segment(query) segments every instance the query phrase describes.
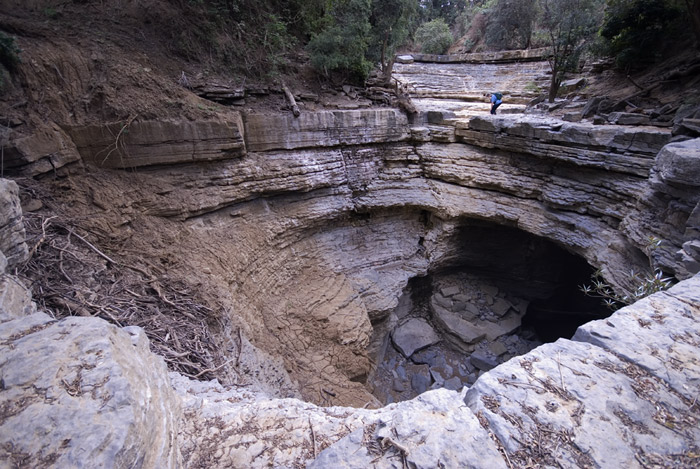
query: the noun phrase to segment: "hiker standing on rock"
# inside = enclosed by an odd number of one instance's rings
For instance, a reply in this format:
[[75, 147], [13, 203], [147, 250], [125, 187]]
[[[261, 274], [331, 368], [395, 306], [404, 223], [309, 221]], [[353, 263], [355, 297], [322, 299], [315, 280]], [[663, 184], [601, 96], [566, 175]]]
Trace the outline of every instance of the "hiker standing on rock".
[[496, 109], [502, 104], [502, 94], [497, 92], [493, 93], [492, 93], [490, 101], [491, 101], [491, 109], [490, 113], [493, 115], [497, 114], [496, 113]]

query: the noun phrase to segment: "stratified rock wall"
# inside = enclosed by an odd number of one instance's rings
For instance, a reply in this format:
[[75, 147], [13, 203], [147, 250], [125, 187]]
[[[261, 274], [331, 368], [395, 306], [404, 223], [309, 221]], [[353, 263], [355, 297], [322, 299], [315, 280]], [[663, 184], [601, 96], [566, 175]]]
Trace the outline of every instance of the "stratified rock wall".
[[[671, 467], [693, 467], [699, 443], [697, 395], [700, 391], [700, 276], [696, 275], [667, 291], [650, 296], [602, 320], [583, 325], [571, 340], [560, 340], [513, 359], [483, 374], [469, 390], [455, 391], [444, 389], [429, 391], [412, 400], [374, 410], [345, 407], [320, 407], [295, 399], [278, 399], [241, 387], [193, 381], [175, 373], [167, 374], [163, 360], [150, 352], [144, 332], [135, 326], [121, 329], [98, 318], [69, 318], [58, 321], [6, 296], [8, 282], [0, 284], [0, 377], [0, 462], [6, 467], [251, 467], [357, 467], [390, 468], [408, 465], [418, 468], [453, 467], [479, 468], [522, 467], [532, 462], [569, 467]], [[2, 277], [21, 287], [17, 280], [3, 272]]]
[[[273, 355], [283, 357], [303, 396], [310, 401], [362, 406], [375, 400], [360, 383], [372, 368], [367, 352], [373, 325], [387, 319], [409, 279], [436, 268], [470, 263], [458, 236], [466, 221], [475, 219], [520, 230], [556, 243], [604, 272], [606, 279], [621, 290], [634, 288], [628, 271], [649, 269], [649, 236], [663, 240], [662, 246], [653, 253], [660, 267], [682, 279], [697, 271], [698, 249], [693, 245], [698, 188], [676, 179], [665, 162], [658, 177], [655, 168], [656, 155], [675, 154], [668, 129], [566, 123], [532, 116], [434, 120], [438, 124], [413, 125], [396, 109], [332, 111], [293, 115], [230, 113], [228, 118], [209, 122], [133, 120], [123, 141], [112, 137], [120, 127], [70, 129], [86, 161], [99, 167], [108, 153], [109, 167], [140, 169], [123, 180], [124, 206], [141, 215], [187, 220], [180, 240], [183, 252], [199, 252], [198, 262], [216, 265], [223, 258], [228, 268], [214, 275], [212, 284], [231, 300], [236, 315], [247, 325], [251, 340]], [[202, 238], [217, 252], [218, 259], [200, 249]], [[322, 390], [331, 383], [336, 398]], [[180, 275], [187, 276], [186, 258]]]

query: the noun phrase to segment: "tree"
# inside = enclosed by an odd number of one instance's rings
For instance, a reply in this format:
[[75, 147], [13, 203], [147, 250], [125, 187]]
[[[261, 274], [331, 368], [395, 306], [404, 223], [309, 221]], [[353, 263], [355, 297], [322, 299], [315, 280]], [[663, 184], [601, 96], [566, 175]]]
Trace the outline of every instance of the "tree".
[[309, 51], [312, 65], [328, 77], [334, 71], [342, 71], [350, 73], [352, 79], [363, 81], [367, 76], [371, 68], [371, 64], [366, 57], [369, 41], [371, 4], [370, 0], [336, 0], [324, 17], [322, 31], [313, 36], [307, 47]]
[[409, 34], [411, 23], [417, 12], [416, 8], [417, 2], [413, 0], [373, 0], [370, 20], [371, 28], [371, 40], [368, 55], [371, 60], [380, 64], [384, 76], [387, 82], [390, 78], [397, 47], [405, 41]]
[[497, 49], [524, 49], [529, 47], [533, 30], [533, 24], [537, 14], [536, 0], [498, 0], [488, 12], [488, 21], [485, 38], [487, 44], [491, 47]]
[[441, 18], [437, 18], [420, 26], [416, 32], [415, 39], [421, 46], [421, 51], [430, 54], [442, 54], [446, 52], [454, 40], [449, 28], [445, 21]]
[[559, 89], [564, 73], [577, 69], [580, 56], [588, 40], [593, 37], [599, 27], [602, 18], [603, 4], [602, 0], [540, 0], [542, 15], [540, 25], [544, 32], [548, 44], [551, 50], [549, 62], [552, 73], [549, 95], [549, 102], [553, 102]]
[[691, 23], [696, 39], [696, 47], [700, 50], [700, 0], [684, 0], [690, 17]]
[[621, 68], [627, 69], [642, 68], [659, 59], [663, 56], [664, 46], [681, 43], [684, 35], [689, 36], [689, 26], [685, 16], [685, 8], [690, 2], [683, 4], [676, 0], [608, 0], [604, 22], [599, 33], [607, 42], [607, 53], [616, 58], [617, 65]]
[[441, 18], [450, 26], [454, 25], [456, 20], [466, 7], [468, 3], [472, 3], [471, 1], [465, 0], [419, 0], [421, 15], [421, 20], [423, 23], [431, 21], [436, 19]]

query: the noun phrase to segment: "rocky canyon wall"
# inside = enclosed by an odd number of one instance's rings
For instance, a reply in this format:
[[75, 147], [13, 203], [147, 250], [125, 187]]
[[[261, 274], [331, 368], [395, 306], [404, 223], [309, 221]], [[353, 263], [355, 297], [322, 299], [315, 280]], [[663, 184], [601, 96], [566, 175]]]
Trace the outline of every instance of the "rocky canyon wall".
[[[184, 234], [180, 240], [182, 252], [197, 253], [197, 264], [208, 264], [213, 285], [228, 298], [252, 341], [274, 356], [286, 357], [285, 364], [305, 398], [318, 403], [329, 397], [322, 392], [332, 383], [333, 393], [345, 396], [339, 403], [361, 406], [374, 401], [361, 383], [371, 369], [368, 353], [374, 325], [388, 318], [409, 279], [445, 268], [484, 264], [470, 260], [469, 247], [460, 244], [471, 220], [514, 229], [551, 241], [602, 271], [606, 279], [621, 290], [633, 288], [629, 270], [648, 271], [650, 257], [662, 270], [683, 280], [697, 271], [696, 223], [699, 194], [694, 178], [680, 179], [671, 168], [696, 165], [698, 140], [669, 144], [671, 131], [649, 127], [602, 126], [521, 115], [438, 120], [438, 125], [423, 121], [413, 124], [395, 109], [361, 109], [318, 112], [300, 115], [230, 113], [214, 122], [133, 121], [116, 145], [110, 139], [117, 129], [88, 127], [66, 129], [85, 164], [135, 170], [120, 182], [124, 209], [113, 208], [125, 222], [144, 216], [181, 220]], [[648, 250], [650, 236], [663, 240], [658, 250]], [[180, 274], [186, 277], [188, 268], [200, 268], [185, 258]], [[42, 166], [23, 166], [24, 172], [38, 172]], [[216, 254], [199, 249], [203, 239]]]
[[[2, 380], [0, 432], [1, 460], [5, 466], [54, 467], [58, 466], [149, 467], [391, 467], [514, 467], [537, 461], [572, 467], [592, 466], [643, 467], [649, 465], [692, 467], [700, 437], [697, 429], [700, 332], [700, 277], [696, 276], [613, 314], [610, 318], [582, 326], [572, 340], [561, 339], [508, 362], [481, 376], [473, 386], [460, 392], [444, 389], [429, 391], [415, 399], [373, 410], [348, 407], [320, 407], [295, 399], [281, 399], [243, 387], [191, 380], [176, 373], [167, 374], [163, 359], [150, 352], [143, 331], [137, 327], [118, 328], [99, 318], [69, 318], [57, 320], [36, 309], [28, 292], [15, 277], [4, 270], [0, 287], [0, 336]], [[24, 242], [20, 236], [11, 245], [22, 250]]]
[[[237, 347], [238, 360], [227, 356], [219, 370], [223, 384], [198, 382], [166, 371], [162, 360], [150, 352], [139, 328], [120, 329], [96, 318], [55, 319], [37, 310], [10, 274], [30, 250], [23, 241], [16, 185], [5, 182], [8, 212], [1, 221], [4, 258], [3, 339], [2, 388], [2, 442], [7, 461], [72, 465], [87, 461], [148, 467], [259, 467], [332, 466], [507, 467], [510, 457], [525, 466], [535, 447], [560, 464], [641, 467], [638, 458], [660, 464], [697, 455], [698, 307], [700, 187], [700, 140], [673, 141], [670, 129], [569, 122], [529, 115], [488, 115], [486, 108], [467, 117], [437, 109], [434, 100], [426, 111], [410, 118], [394, 108], [337, 109], [291, 115], [227, 109], [206, 120], [142, 116], [116, 124], [90, 125], [62, 122], [8, 142], [6, 174], [42, 178], [60, 195], [61, 190], [77, 193], [85, 225], [107, 232], [129, 249], [159, 245], [153, 258], [172, 279], [192, 280], [224, 302], [229, 328], [218, 332]], [[572, 340], [558, 340], [482, 374], [468, 391], [429, 391], [412, 401], [383, 407], [366, 385], [410, 279], [456, 271], [482, 274], [514, 290], [524, 302], [548, 296], [555, 285], [554, 262], [536, 262], [552, 246], [583, 259], [622, 292], [634, 288], [629, 269], [648, 270], [650, 262], [684, 283], [581, 329]], [[541, 74], [543, 63], [528, 63], [533, 77]], [[56, 360], [32, 367], [44, 353]], [[657, 249], [649, 249], [649, 237], [662, 240]], [[487, 89], [474, 85], [474, 101]], [[448, 97], [465, 98], [458, 86]], [[440, 97], [426, 87], [424, 99]], [[178, 234], [165, 237], [164, 226]]]

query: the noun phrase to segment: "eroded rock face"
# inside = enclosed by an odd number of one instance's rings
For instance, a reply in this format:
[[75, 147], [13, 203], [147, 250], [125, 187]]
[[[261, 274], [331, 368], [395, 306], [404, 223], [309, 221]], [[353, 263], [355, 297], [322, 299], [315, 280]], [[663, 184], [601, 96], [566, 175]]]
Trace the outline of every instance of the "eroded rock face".
[[3, 253], [0, 257], [0, 271], [4, 271], [7, 268], [11, 268], [27, 259], [28, 252], [28, 248], [25, 241], [25, 232], [22, 219], [22, 212], [19, 200], [19, 188], [15, 182], [7, 179], [0, 179], [0, 206], [3, 207], [0, 211], [0, 253]]
[[36, 467], [86, 467], [90, 466], [113, 467], [175, 467], [179, 459], [176, 430], [176, 421], [180, 410], [167, 377], [163, 360], [149, 352], [146, 336], [140, 328], [120, 329], [98, 318], [73, 318], [57, 321], [41, 312], [3, 322], [0, 326], [2, 387], [0, 398], [3, 414], [0, 423], [0, 445], [3, 449], [2, 459], [15, 464]]
[[[192, 163], [200, 158], [181, 151], [165, 154], [182, 156], [178, 166], [143, 166], [140, 171], [120, 180], [122, 218], [137, 220], [141, 215], [186, 220], [176, 248], [182, 251], [184, 264], [170, 273], [188, 277], [187, 256], [197, 255], [196, 263], [211, 266], [211, 287], [220, 290], [244, 324], [252, 342], [272, 355], [282, 357], [302, 395], [311, 401], [362, 406], [375, 400], [361, 384], [372, 370], [368, 350], [375, 325], [387, 319], [409, 279], [438, 267], [479, 265], [478, 248], [460, 233], [471, 230], [468, 221], [475, 219], [545, 238], [584, 258], [592, 266], [603, 269], [610, 282], [622, 288], [631, 288], [628, 270], [649, 268], [644, 254], [650, 234], [665, 241], [654, 254], [663, 268], [683, 279], [693, 274], [695, 260], [692, 246], [697, 190], [669, 185], [653, 173], [655, 155], [670, 138], [667, 129], [608, 127], [558, 122], [534, 117], [477, 117], [469, 121], [443, 120], [415, 139], [410, 123], [395, 110], [361, 111], [333, 111], [317, 117], [246, 116], [244, 131], [234, 131], [261, 150], [219, 154], [220, 160]], [[113, 196], [108, 185], [92, 187], [92, 199], [110, 200]], [[265, 134], [251, 129], [274, 127], [276, 137], [267, 144]], [[317, 137], [327, 148], [305, 148]], [[142, 145], [163, 146], [163, 136]], [[371, 140], [361, 137], [371, 127]], [[209, 249], [200, 248], [204, 239]]]
[[[659, 418], [635, 391], [648, 384], [669, 409], [695, 417], [696, 408], [663, 387], [657, 375], [648, 378], [636, 369], [658, 370], [659, 363], [646, 363], [629, 352], [621, 359], [610, 342], [591, 344], [562, 341], [496, 367], [508, 345], [497, 341], [470, 360], [471, 385], [482, 370], [463, 407], [462, 394], [440, 389], [417, 399], [374, 411], [360, 408], [380, 405], [364, 384], [372, 368], [378, 330], [385, 336], [397, 325], [390, 319], [409, 280], [442, 269], [469, 267], [519, 280], [528, 276], [504, 267], [495, 228], [512, 230], [551, 241], [605, 272], [606, 278], [618, 288], [630, 288], [629, 267], [647, 268], [649, 258], [697, 290], [699, 209], [697, 187], [675, 169], [673, 161], [691, 162], [686, 148], [668, 144], [669, 130], [566, 123], [529, 116], [459, 118], [457, 112], [445, 111], [411, 121], [394, 109], [327, 111], [294, 117], [224, 111], [212, 122], [181, 119], [131, 121], [129, 136], [119, 140], [120, 125], [93, 128], [71, 125], [54, 129], [45, 140], [14, 140], [12, 165], [17, 174], [41, 174], [60, 169], [76, 170], [70, 179], [76, 190], [84, 185], [85, 205], [98, 207], [90, 221], [124, 237], [161, 241], [152, 219], [180, 225], [181, 231], [166, 251], [180, 262], [166, 265], [168, 275], [186, 280], [193, 270], [207, 266], [207, 287], [226, 300], [228, 313], [242, 324], [248, 343], [285, 362], [266, 370], [230, 367], [229, 373], [259, 372], [280, 383], [277, 397], [298, 395], [329, 408], [271, 396], [274, 386], [249, 391], [193, 382], [172, 374], [179, 398], [167, 394], [162, 365], [137, 356], [132, 360], [154, 370], [154, 376], [111, 381], [130, 374], [125, 334], [97, 321], [65, 320], [33, 332], [23, 321], [7, 338], [8, 347], [60, 330], [60, 324], [69, 324], [78, 348], [59, 353], [77, 363], [94, 348], [114, 359], [106, 364], [89, 362], [56, 377], [43, 366], [10, 383], [41, 382], [72, 406], [72, 398], [93, 399], [86, 389], [108, 376], [125, 405], [113, 408], [124, 426], [105, 437], [114, 444], [94, 457], [117, 458], [126, 465], [153, 461], [167, 467], [177, 461], [176, 450], [162, 446], [175, 427], [186, 464], [206, 464], [212, 467], [292, 465], [337, 463], [391, 467], [396, 456], [423, 468], [446, 462], [462, 467], [500, 467], [504, 462], [488, 431], [515, 457], [527, 462], [526, 448], [535, 446], [542, 431], [552, 430], [553, 459], [564, 465], [607, 463], [628, 467], [639, 449], [652, 459], [647, 433], [661, 431], [668, 444], [659, 457], [689, 453], [687, 441], [697, 441], [696, 433], [674, 434], [637, 423]], [[451, 304], [433, 308], [435, 322], [456, 335], [469, 353], [479, 337], [468, 338], [478, 321], [479, 334], [496, 340], [518, 329], [520, 317], [493, 297], [492, 312], [507, 319], [493, 321], [462, 315], [453, 291], [439, 292]], [[610, 440], [630, 448], [609, 459], [605, 446], [595, 447], [596, 420], [584, 416], [590, 399], [591, 415], [604, 420], [603, 398], [620, 388], [623, 401], [613, 401], [613, 414], [631, 431]], [[465, 68], [444, 66], [443, 82], [423, 83], [420, 93], [478, 100], [496, 81], [454, 80]], [[49, 451], [7, 440], [17, 459], [29, 454], [38, 461], [76, 460], [62, 426]], [[445, 388], [460, 388], [431, 364], [427, 348], [409, 385], [418, 393], [443, 378]], [[35, 311], [26, 297], [3, 284], [9, 324]], [[697, 316], [697, 299], [685, 290], [678, 292], [684, 317]], [[154, 410], [142, 393], [151, 386], [158, 388], [165, 410]], [[522, 242], [512, 252], [528, 260], [536, 258], [532, 243]], [[650, 299], [652, 312], [637, 321], [640, 326], [667, 310]], [[672, 376], [698, 394], [693, 367], [687, 376]], [[658, 251], [645, 252], [650, 234], [664, 241]], [[534, 62], [525, 73], [536, 79], [546, 65]], [[562, 370], [565, 362], [580, 366], [585, 378]], [[540, 284], [548, 275], [533, 268], [529, 280]], [[558, 437], [574, 433], [586, 451]], [[70, 166], [79, 153], [91, 171]], [[673, 337], [697, 349], [693, 334]], [[104, 417], [90, 400], [84, 415]], [[526, 422], [524, 439], [516, 440], [517, 422]], [[164, 427], [155, 428], [143, 413], [149, 410]], [[13, 425], [28, 425], [20, 413], [11, 415]], [[653, 352], [677, 359], [677, 349]], [[126, 177], [119, 168], [140, 168]], [[7, 394], [11, 407], [22, 396]], [[596, 341], [611, 331], [592, 332]], [[454, 434], [476, 439], [468, 445]], [[146, 444], [132, 435], [147, 433]], [[99, 337], [81, 339], [81, 330]], [[638, 404], [645, 413], [630, 415]], [[692, 153], [698, 140], [686, 143]], [[147, 354], [141, 342], [136, 353]], [[598, 378], [606, 382], [591, 389]]]
[[230, 159], [242, 156], [245, 152], [240, 117], [234, 114], [228, 119], [190, 121], [144, 120], [134, 120], [101, 126], [89, 126], [73, 127], [69, 131], [73, 141], [84, 161], [98, 166], [110, 168], [135, 168], [144, 166]]
[[[28, 297], [10, 292], [4, 281], [2, 340], [3, 409], [10, 409], [2, 422], [5, 458], [39, 466], [57, 463], [171, 467], [204, 464], [209, 467], [323, 465], [391, 467], [403, 459], [416, 466], [502, 467], [530, 460], [532, 447], [550, 464], [635, 466], [639, 456], [662, 465], [672, 459], [692, 458], [697, 440], [697, 369], [700, 276], [580, 329], [575, 338], [543, 346], [483, 373], [467, 392], [432, 390], [415, 399], [375, 410], [343, 407], [323, 408], [294, 399], [275, 399], [262, 392], [193, 381], [166, 372], [162, 360], [149, 353], [144, 335], [134, 327], [122, 330], [97, 318], [73, 318], [55, 321], [28, 304]], [[250, 335], [260, 337], [274, 329], [278, 343], [269, 347], [278, 357], [297, 352], [285, 361], [296, 377], [317, 377], [299, 386], [308, 398], [318, 391], [329, 405], [342, 389], [345, 401], [360, 402], [371, 399], [358, 382], [353, 389], [338, 378], [359, 376], [370, 368], [362, 353], [368, 347], [373, 324], [392, 312], [408, 279], [433, 267], [483, 261], [483, 254], [465, 250], [463, 240], [476, 228], [463, 220], [473, 217], [514, 226], [553, 239], [599, 264], [627, 261], [626, 237], [615, 228], [639, 207], [647, 182], [635, 172], [608, 179], [591, 169], [562, 168], [547, 161], [547, 152], [514, 155], [453, 144], [440, 149], [435, 143], [422, 143], [413, 148], [405, 143], [363, 154], [357, 148], [335, 152], [311, 173], [301, 169], [290, 179], [268, 177], [261, 181], [247, 157], [225, 162], [232, 170], [218, 174], [225, 181], [250, 171], [245, 183], [211, 201], [210, 173], [185, 170], [190, 184], [176, 185], [166, 169], [139, 175], [170, 189], [154, 195], [139, 190], [134, 201], [151, 208], [170, 196], [172, 214], [191, 219], [186, 226], [199, 243], [203, 233], [215, 234], [217, 254], [230, 260], [229, 268], [238, 274], [232, 302], [251, 325]], [[461, 289], [447, 286], [437, 291], [455, 314]], [[491, 294], [492, 312], [507, 315], [512, 306], [498, 301], [498, 290]], [[665, 197], [689, 201], [694, 195], [669, 187]], [[480, 354], [473, 362], [483, 371], [495, 364]], [[293, 158], [277, 153], [283, 167], [293, 168]], [[563, 193], [576, 180], [570, 199], [546, 194]], [[251, 195], [275, 192], [280, 196], [255, 200]], [[604, 194], [612, 203], [605, 205], [592, 195]], [[18, 206], [15, 194], [4, 207]], [[604, 243], [617, 242], [615, 254]], [[225, 257], [232, 246], [237, 256]], [[254, 319], [263, 315], [265, 326]]]

